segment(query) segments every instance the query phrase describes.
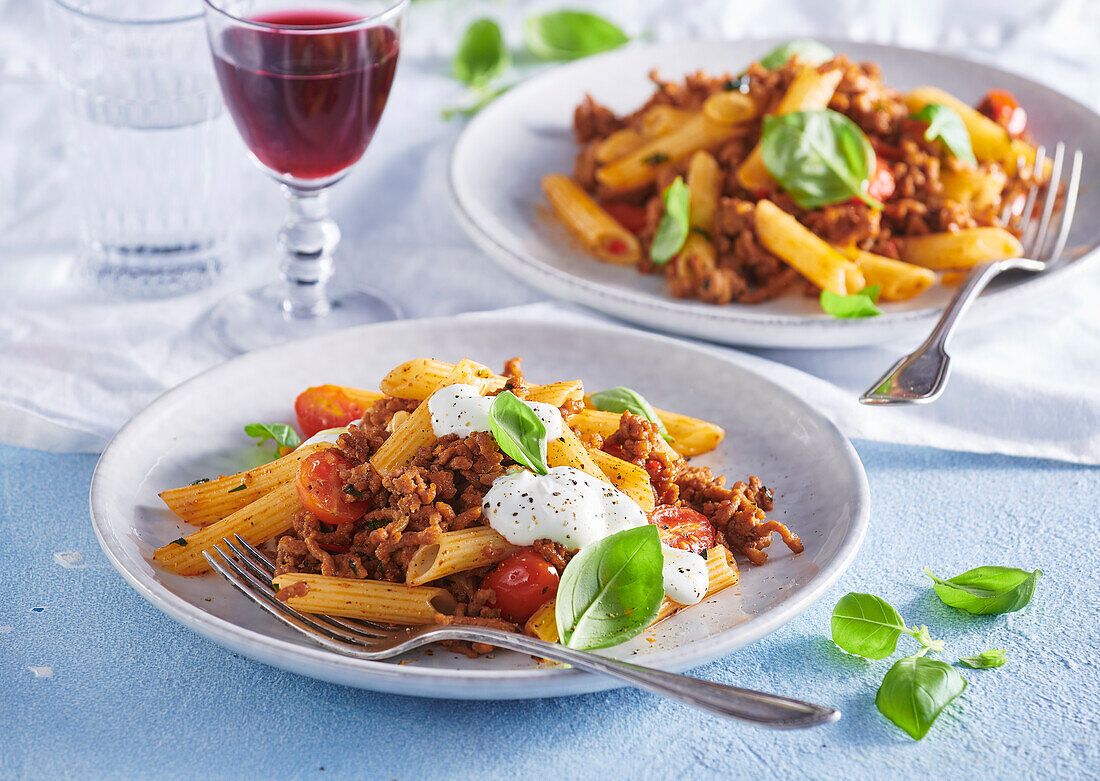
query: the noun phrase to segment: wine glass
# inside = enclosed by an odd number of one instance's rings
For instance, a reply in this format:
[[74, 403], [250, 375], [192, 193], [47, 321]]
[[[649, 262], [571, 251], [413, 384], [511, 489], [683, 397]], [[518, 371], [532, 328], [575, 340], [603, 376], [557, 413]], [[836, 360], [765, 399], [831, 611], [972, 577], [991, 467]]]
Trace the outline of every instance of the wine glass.
[[226, 105], [254, 161], [280, 184], [290, 208], [290, 216], [279, 234], [282, 282], [231, 296], [214, 308], [210, 325], [229, 347], [244, 351], [335, 328], [397, 317], [396, 309], [378, 295], [356, 288], [331, 293], [327, 284], [333, 272], [333, 252], [341, 236], [328, 211], [328, 190], [361, 158], [371, 140], [389, 96], [398, 57], [402, 22], [409, 0], [327, 0], [204, 0], [206, 25], [216, 73]]

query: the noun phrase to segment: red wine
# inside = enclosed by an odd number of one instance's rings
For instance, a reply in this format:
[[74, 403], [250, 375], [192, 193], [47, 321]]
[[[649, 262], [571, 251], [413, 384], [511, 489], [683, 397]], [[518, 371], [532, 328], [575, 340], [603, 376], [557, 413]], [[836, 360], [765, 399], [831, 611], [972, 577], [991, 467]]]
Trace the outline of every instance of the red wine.
[[[318, 179], [339, 173], [361, 158], [376, 129], [391, 88], [400, 45], [395, 31], [387, 26], [329, 31], [235, 27], [224, 31], [215, 46], [215, 65], [225, 102], [248, 148], [264, 165], [278, 173], [301, 179]], [[306, 10], [274, 12], [253, 17], [252, 21], [276, 25], [327, 26], [358, 22], [358, 17], [335, 11]]]

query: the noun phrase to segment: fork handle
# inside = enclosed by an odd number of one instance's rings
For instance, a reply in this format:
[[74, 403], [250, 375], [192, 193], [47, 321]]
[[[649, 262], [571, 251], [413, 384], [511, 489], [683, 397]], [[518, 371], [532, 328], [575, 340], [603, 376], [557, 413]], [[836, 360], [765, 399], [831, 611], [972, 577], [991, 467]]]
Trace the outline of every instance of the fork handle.
[[950, 357], [947, 351], [948, 344], [960, 319], [976, 298], [996, 276], [1009, 269], [1018, 269], [1041, 272], [1046, 266], [1041, 262], [1025, 258], [1010, 258], [976, 265], [946, 307], [936, 325], [924, 343], [915, 351], [897, 362], [859, 398], [861, 403], [873, 405], [928, 403], [938, 398], [944, 390], [950, 371]]
[[[637, 665], [552, 643], [524, 635], [490, 630], [492, 639], [488, 641], [485, 628], [451, 626], [445, 631], [456, 638], [483, 642], [568, 664], [575, 668], [616, 678], [637, 687], [722, 716], [752, 723], [761, 726], [780, 729], [806, 728], [831, 722], [840, 718], [840, 712], [834, 709], [782, 696], [726, 685]], [[469, 637], [463, 637], [463, 629], [469, 629]]]

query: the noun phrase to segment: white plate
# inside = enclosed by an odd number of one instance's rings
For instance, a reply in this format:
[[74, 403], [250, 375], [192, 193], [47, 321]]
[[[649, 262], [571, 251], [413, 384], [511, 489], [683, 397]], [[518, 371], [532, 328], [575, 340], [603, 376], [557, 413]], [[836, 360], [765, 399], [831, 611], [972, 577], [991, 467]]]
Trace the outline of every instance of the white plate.
[[[582, 251], [566, 230], [548, 215], [539, 184], [544, 173], [571, 172], [576, 149], [572, 135], [572, 111], [586, 93], [620, 113], [640, 106], [653, 90], [646, 74], [654, 67], [671, 80], [698, 69], [716, 73], [736, 72], [783, 39], [756, 41], [698, 41], [631, 47], [556, 68], [511, 90], [480, 113], [459, 138], [452, 153], [449, 180], [453, 209], [473, 240], [505, 269], [544, 291], [647, 327], [732, 344], [808, 348], [844, 347], [880, 343], [899, 338], [916, 339], [928, 331], [952, 291], [941, 286], [912, 301], [885, 305], [882, 317], [838, 321], [822, 313], [815, 300], [792, 295], [758, 305], [714, 305], [670, 298], [661, 275], [640, 275], [633, 269], [601, 263]], [[855, 59], [879, 62], [888, 83], [903, 89], [926, 84], [939, 86], [973, 104], [992, 86], [1012, 90], [1029, 112], [1029, 127], [1039, 143], [1063, 142], [1086, 151], [1082, 193], [1067, 251], [1070, 258], [1081, 258], [1100, 245], [1100, 221], [1088, 218], [1100, 211], [1100, 188], [1088, 185], [1100, 181], [1100, 117], [1084, 106], [1040, 84], [999, 69], [950, 56], [876, 45], [826, 40], [831, 47]], [[1075, 262], [1054, 273], [998, 282], [967, 317], [971, 323], [1026, 310], [1026, 298], [1042, 287], [1064, 279], [1082, 263]]]
[[528, 376], [538, 381], [581, 377], [591, 389], [624, 384], [644, 391], [653, 404], [720, 422], [729, 434], [719, 450], [698, 460], [736, 478], [756, 473], [776, 492], [776, 516], [802, 536], [806, 551], [795, 557], [780, 543], [772, 544], [767, 566], [744, 568], [742, 584], [659, 625], [658, 630], [614, 651], [666, 669], [681, 670], [717, 658], [776, 629], [815, 601], [846, 570], [864, 536], [868, 515], [868, 491], [864, 471], [852, 447], [829, 421], [783, 389], [711, 352], [665, 338], [614, 326], [546, 325], [502, 317], [441, 319], [390, 323], [347, 330], [246, 355], [210, 370], [160, 397], [118, 432], [101, 457], [91, 487], [91, 516], [101, 543], [111, 561], [138, 592], [172, 618], [224, 646], [265, 663], [321, 679], [370, 689], [416, 695], [476, 699], [554, 696], [611, 688], [615, 683], [574, 671], [542, 668], [529, 657], [507, 652], [472, 660], [439, 649], [411, 654], [401, 663], [359, 661], [327, 652], [273, 619], [215, 575], [191, 578], [165, 573], [151, 561], [154, 548], [192, 530], [176, 522], [156, 494], [200, 477], [234, 472], [257, 453], [241, 431], [248, 421], [293, 422], [292, 401], [303, 388], [325, 382], [373, 388], [390, 368], [414, 356], [433, 356], [454, 361], [467, 355], [496, 367], [512, 355], [523, 355]]

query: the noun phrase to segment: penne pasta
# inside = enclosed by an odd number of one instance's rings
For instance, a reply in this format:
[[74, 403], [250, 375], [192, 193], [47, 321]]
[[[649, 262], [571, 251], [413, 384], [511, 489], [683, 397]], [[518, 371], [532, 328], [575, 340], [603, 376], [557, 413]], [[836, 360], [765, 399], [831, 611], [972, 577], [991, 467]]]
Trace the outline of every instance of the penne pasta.
[[880, 299], [886, 301], [900, 301], [910, 299], [922, 293], [933, 285], [937, 279], [935, 273], [924, 267], [875, 254], [852, 247], [836, 247], [836, 249], [858, 265], [867, 285], [880, 287]]
[[663, 104], [654, 106], [647, 110], [642, 119], [642, 134], [648, 138], [654, 138], [668, 134], [682, 125], [693, 116], [693, 112]]
[[[454, 370], [455, 364], [433, 359], [414, 359], [401, 364], [389, 372], [380, 383], [381, 390], [385, 395], [403, 398], [422, 400], [426, 398], [447, 379], [448, 375]], [[507, 378], [491, 372], [488, 368], [476, 363], [475, 375], [486, 383], [488, 392], [504, 387]]]
[[582, 471], [605, 482], [610, 482], [598, 465], [594, 462], [588, 451], [580, 441], [570, 426], [564, 425], [561, 437], [547, 441], [546, 456], [546, 462], [549, 467], [564, 466], [572, 467]]
[[979, 227], [950, 232], [908, 237], [899, 240], [899, 250], [903, 260], [936, 270], [969, 268], [981, 263], [1013, 257], [1020, 257], [1023, 253], [1023, 248], [1018, 239], [1006, 230], [994, 227]]
[[535, 385], [529, 386], [526, 401], [546, 403], [559, 408], [568, 401], [582, 401], [584, 396], [583, 383], [578, 380], [560, 382], [543, 385]]
[[381, 392], [346, 386], [339, 386], [342, 391], [357, 405], [365, 411], [385, 395]]
[[441, 534], [437, 542], [421, 546], [417, 549], [409, 563], [406, 574], [406, 583], [411, 586], [421, 585], [449, 575], [493, 564], [508, 557], [518, 549], [497, 532], [487, 526], [477, 526]]
[[292, 573], [276, 576], [272, 582], [277, 591], [301, 583], [308, 585], [308, 592], [301, 596], [288, 597], [285, 601], [288, 606], [306, 613], [316, 613], [400, 625], [422, 625], [436, 623], [439, 616], [453, 614], [456, 606], [453, 596], [444, 589], [431, 587], [413, 587], [389, 582], [335, 577], [313, 574]]
[[223, 539], [238, 534], [254, 546], [291, 529], [294, 515], [301, 510], [296, 484], [292, 480], [280, 485], [234, 513], [187, 536], [163, 546], [155, 551], [154, 560], [171, 571], [183, 575], [197, 575], [208, 571], [209, 567], [202, 553], [210, 550]]
[[[717, 545], [707, 550], [708, 587], [704, 598], [708, 597], [739, 582], [739, 570], [731, 552], [725, 546]], [[666, 597], [663, 602], [654, 624], [681, 610], [684, 606], [672, 601]]]
[[550, 204], [563, 222], [588, 248], [599, 259], [619, 265], [633, 265], [641, 258], [641, 247], [636, 236], [625, 228], [609, 214], [578, 185], [566, 176], [551, 174], [544, 177], [542, 181], [543, 190]]
[[769, 200], [763, 199], [756, 204], [755, 215], [756, 235], [766, 248], [820, 288], [841, 295], [857, 292], [865, 286], [863, 275], [858, 266], [835, 250], [827, 243]]
[[631, 128], [625, 128], [611, 134], [598, 144], [595, 153], [595, 158], [598, 163], [605, 164], [620, 159], [638, 148], [645, 143], [646, 139], [640, 132]]
[[632, 499], [648, 514], [655, 509], [655, 498], [649, 474], [644, 468], [597, 449], [589, 448], [588, 453], [594, 462], [613, 485]]
[[698, 151], [691, 158], [687, 171], [686, 182], [690, 195], [690, 224], [692, 228], [700, 229], [706, 232], [708, 241], [714, 230], [714, 220], [722, 185], [720, 168], [714, 157], [706, 151]]
[[[605, 439], [609, 437], [617, 431], [620, 424], [621, 414], [587, 408], [579, 412], [570, 419], [569, 426], [586, 436], [597, 435]], [[680, 459], [680, 454], [668, 443], [662, 438], [658, 438], [658, 447], [668, 458], [671, 463]]]
[[665, 426], [669, 434], [673, 439], [671, 446], [677, 453], [686, 458], [692, 457], [715, 449], [725, 436], [725, 430], [714, 424], [692, 417], [655, 408], [656, 414]]
[[540, 606], [528, 619], [524, 627], [525, 633], [548, 642], [557, 643], [559, 639], [556, 620], [556, 599], [552, 598]]
[[1009, 179], [1001, 167], [964, 168], [952, 169], [947, 166], [942, 166], [940, 176], [943, 187], [943, 198], [959, 203], [978, 211], [989, 209], [994, 211], [999, 210], [1001, 203], [1001, 195]]
[[757, 116], [759, 109], [755, 102], [747, 95], [737, 91], [721, 91], [711, 95], [704, 101], [703, 112], [708, 118], [717, 123], [732, 124], [749, 121]]

